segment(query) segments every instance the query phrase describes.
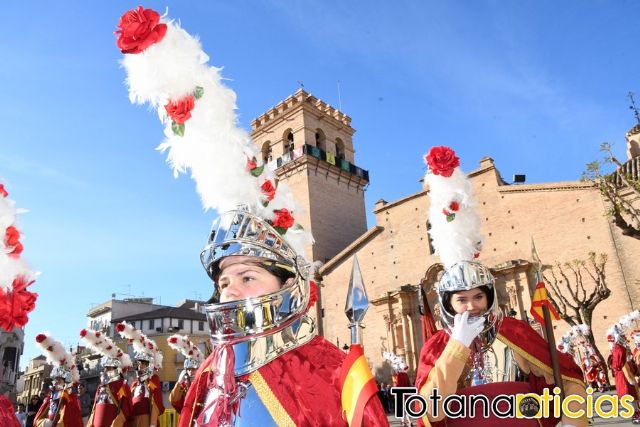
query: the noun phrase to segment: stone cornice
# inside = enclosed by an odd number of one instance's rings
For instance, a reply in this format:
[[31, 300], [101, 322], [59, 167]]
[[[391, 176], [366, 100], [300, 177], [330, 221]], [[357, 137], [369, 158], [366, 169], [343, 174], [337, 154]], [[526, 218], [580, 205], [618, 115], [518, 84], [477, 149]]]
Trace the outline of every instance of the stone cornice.
[[[284, 120], [289, 114], [289, 112], [297, 111], [305, 105], [309, 111], [314, 111], [318, 117], [323, 117], [337, 122], [338, 126], [345, 126], [350, 129], [351, 118], [334, 107], [308, 93], [301, 88], [292, 95], [283, 100], [263, 114], [252, 120], [251, 124], [252, 134], [259, 133], [262, 129], [268, 125], [270, 126], [278, 120]], [[323, 114], [319, 116], [317, 113]]]
[[535, 192], [562, 191], [580, 190], [589, 189], [595, 189], [596, 187], [593, 183], [586, 181], [568, 181], [564, 182], [549, 183], [537, 184], [527, 184], [507, 185], [498, 187], [498, 192], [502, 193]]
[[405, 197], [397, 200], [393, 202], [387, 203], [378, 208], [374, 208], [373, 213], [377, 214], [385, 210], [396, 206], [405, 202], [424, 195], [428, 193], [428, 189], [423, 189], [423, 190]]

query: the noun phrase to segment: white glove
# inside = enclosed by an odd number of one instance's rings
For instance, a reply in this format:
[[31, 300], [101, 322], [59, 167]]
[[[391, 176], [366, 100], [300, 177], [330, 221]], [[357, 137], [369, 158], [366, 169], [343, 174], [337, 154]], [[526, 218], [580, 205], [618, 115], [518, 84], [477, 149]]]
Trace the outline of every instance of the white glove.
[[44, 423], [44, 427], [51, 427], [53, 423], [53, 421], [48, 419], [46, 419]]
[[186, 382], [187, 380], [187, 370], [185, 369], [183, 369], [180, 374], [178, 378], [178, 383]]
[[481, 317], [468, 324], [469, 311], [466, 311], [462, 314], [456, 314], [454, 320], [454, 327], [451, 334], [451, 337], [461, 342], [464, 346], [469, 347], [472, 342], [484, 328], [485, 319]]

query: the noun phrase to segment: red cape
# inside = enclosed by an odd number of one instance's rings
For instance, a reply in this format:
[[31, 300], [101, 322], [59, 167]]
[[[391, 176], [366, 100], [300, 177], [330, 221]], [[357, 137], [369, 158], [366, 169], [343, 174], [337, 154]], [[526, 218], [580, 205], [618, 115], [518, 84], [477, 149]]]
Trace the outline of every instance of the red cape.
[[13, 406], [9, 400], [5, 396], [0, 394], [0, 425], [8, 427], [21, 427], [15, 415]]
[[108, 384], [109, 389], [116, 402], [115, 404], [105, 403], [97, 403], [103, 385], [99, 386], [94, 397], [93, 418], [93, 426], [110, 426], [121, 410], [126, 419], [129, 420], [132, 418], [132, 411], [131, 392], [129, 387], [123, 379], [119, 379]]
[[[83, 427], [83, 422], [78, 397], [76, 393], [72, 393], [70, 394], [65, 391], [60, 399], [62, 401], [59, 403], [64, 405], [61, 411], [61, 420], [65, 427]], [[52, 393], [50, 391], [39, 409], [34, 420], [34, 426], [38, 420], [47, 418], [50, 401]]]
[[[259, 369], [257, 379], [263, 379], [264, 383], [257, 382], [252, 384], [261, 392], [266, 392], [275, 398], [275, 404], [286, 412], [291, 420], [298, 426], [347, 426], [342, 416], [340, 381], [339, 375], [341, 366], [346, 354], [332, 344], [320, 337], [315, 337], [309, 343], [288, 352]], [[201, 407], [195, 405], [202, 402], [206, 393], [206, 381], [201, 378], [211, 363], [212, 356], [209, 357], [197, 372], [186, 396], [184, 406], [180, 418], [180, 427], [188, 427], [191, 419], [195, 419]], [[363, 426], [388, 426], [387, 417], [378, 398], [374, 395], [366, 405]], [[256, 375], [251, 373], [250, 378], [255, 379]]]
[[627, 352], [626, 348], [618, 343], [615, 343], [612, 350], [612, 360], [611, 367], [614, 372], [616, 389], [618, 396], [621, 397], [628, 394], [637, 399], [637, 395], [636, 388], [628, 382], [624, 373], [622, 370], [627, 362]]
[[[163, 402], [162, 390], [159, 378], [157, 374], [153, 374], [147, 381], [147, 386], [149, 391], [152, 396], [157, 407], [159, 412], [159, 416], [163, 414], [165, 410]], [[130, 390], [133, 390], [140, 383], [136, 378], [131, 385]], [[130, 395], [132, 393], [129, 391]]]
[[[544, 371], [552, 373], [551, 360], [547, 342], [526, 322], [509, 317], [503, 319], [497, 338], [514, 351]], [[429, 373], [442, 353], [449, 339], [449, 334], [442, 330], [433, 336], [422, 348], [416, 381], [416, 385], [419, 391], [425, 383]], [[522, 390], [522, 386], [514, 383], [493, 383], [474, 387], [469, 387], [459, 391], [464, 394], [477, 393], [488, 395], [496, 395], [502, 393], [505, 387], [521, 389], [517, 392], [527, 392]], [[584, 374], [569, 355], [560, 353], [559, 357], [561, 372], [564, 379], [570, 379], [582, 383]], [[529, 392], [541, 394], [544, 388], [552, 389], [553, 385], [546, 384], [544, 378], [529, 374]], [[514, 419], [500, 419], [490, 418], [485, 420], [479, 417], [474, 425], [480, 425], [480, 421], [485, 422], [489, 425], [495, 426], [502, 422], [513, 425]], [[543, 425], [554, 426], [561, 420], [557, 419], [540, 419]], [[445, 420], [432, 424], [436, 426], [451, 425], [453, 420]], [[464, 420], [456, 420], [457, 423]], [[519, 423], [525, 420], [518, 420]], [[418, 425], [422, 425], [421, 420]]]

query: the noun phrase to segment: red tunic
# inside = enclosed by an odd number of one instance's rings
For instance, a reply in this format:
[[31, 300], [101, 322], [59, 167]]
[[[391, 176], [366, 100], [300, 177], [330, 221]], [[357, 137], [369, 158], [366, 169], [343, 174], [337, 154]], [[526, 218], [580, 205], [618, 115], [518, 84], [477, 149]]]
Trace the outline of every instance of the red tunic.
[[[163, 414], [165, 409], [164, 406], [160, 381], [158, 375], [155, 374], [148, 378], [145, 383], [149, 392], [149, 396], [137, 395], [132, 395], [132, 416], [135, 420], [136, 417], [149, 415], [148, 416], [158, 415], [156, 418]], [[132, 393], [135, 393], [136, 387], [140, 384], [137, 379], [132, 382], [131, 389]], [[158, 419], [150, 419], [150, 424], [158, 426]], [[153, 409], [157, 409], [157, 414], [153, 411]]]
[[407, 387], [411, 386], [411, 383], [408, 375], [406, 372], [402, 371], [403, 372], [395, 372], [392, 377], [393, 386], [402, 387]]
[[[283, 409], [296, 426], [348, 426], [342, 415], [340, 380], [340, 369], [347, 354], [321, 337], [315, 337], [308, 343], [282, 355], [243, 379], [257, 378], [265, 381], [270, 396], [279, 409]], [[190, 427], [190, 420], [197, 418], [207, 391], [206, 375], [212, 360], [212, 354], [202, 365], [196, 374], [187, 394], [180, 418], [179, 427]], [[387, 418], [379, 400], [375, 396], [367, 402], [362, 425], [369, 427], [388, 426]], [[261, 384], [255, 384], [257, 389]]]
[[614, 373], [616, 389], [619, 397], [626, 395], [630, 395], [637, 399], [638, 398], [635, 386], [629, 383], [623, 371], [626, 364], [628, 369], [629, 368], [627, 360], [627, 352], [626, 348], [618, 343], [615, 343], [612, 350], [612, 359], [611, 366]]
[[47, 419], [51, 419], [55, 423], [50, 427], [55, 427], [61, 423], [65, 427], [83, 427], [83, 422], [78, 397], [76, 393], [69, 393], [65, 390], [59, 400], [60, 407], [54, 419], [54, 414], [49, 414], [49, 409], [51, 402], [52, 393], [50, 392], [39, 409], [34, 420], [34, 427], [42, 427]]
[[[526, 322], [509, 317], [503, 319], [499, 330], [498, 339], [518, 354], [526, 354], [527, 359], [536, 360], [539, 366], [544, 366], [547, 371], [551, 370], [551, 359], [546, 341], [534, 330]], [[490, 402], [492, 397], [503, 394], [531, 393], [542, 394], [545, 388], [553, 389], [553, 385], [548, 385], [543, 377], [539, 377], [529, 373], [527, 382], [498, 382], [460, 389], [455, 392], [460, 395], [479, 394], [487, 396]], [[427, 380], [429, 373], [442, 353], [449, 340], [449, 335], [444, 331], [440, 331], [429, 339], [422, 348], [416, 381], [417, 389], [421, 390]], [[432, 423], [433, 426], [473, 425], [478, 426], [513, 426], [516, 420], [519, 426], [554, 426], [561, 420], [554, 418], [540, 419], [540, 425], [536, 419], [520, 419], [491, 417], [486, 419], [477, 415], [475, 419], [445, 419]], [[560, 365], [563, 377], [582, 382], [583, 375], [580, 369], [568, 354], [559, 353]], [[422, 420], [418, 420], [418, 425], [423, 425]]]
[[132, 410], [131, 393], [127, 384], [122, 378], [106, 385], [102, 385], [97, 389], [95, 397], [93, 410], [88, 425], [90, 427], [111, 427], [114, 422], [121, 412], [125, 421], [131, 419], [132, 415]]

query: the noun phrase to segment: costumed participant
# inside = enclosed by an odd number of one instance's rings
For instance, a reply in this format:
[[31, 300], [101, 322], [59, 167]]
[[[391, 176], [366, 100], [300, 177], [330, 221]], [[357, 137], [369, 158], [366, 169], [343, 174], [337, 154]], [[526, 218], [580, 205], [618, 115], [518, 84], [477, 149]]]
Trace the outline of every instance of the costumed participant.
[[632, 420], [634, 424], [640, 423], [640, 410], [638, 398], [638, 386], [629, 359], [630, 351], [625, 334], [625, 329], [628, 328], [632, 318], [637, 318], [638, 312], [636, 311], [628, 315], [624, 316], [607, 330], [607, 337], [611, 350], [611, 368], [614, 375], [616, 392], [619, 398], [625, 395], [629, 395], [633, 397], [636, 411]]
[[83, 425], [76, 385], [79, 383], [79, 373], [74, 361], [74, 357], [65, 350], [64, 346], [46, 333], [36, 335], [36, 341], [41, 348], [48, 362], [54, 365], [50, 375], [53, 383], [34, 420], [34, 427], [82, 427]]
[[560, 338], [560, 342], [557, 347], [559, 351], [573, 356], [575, 361], [581, 368], [584, 374], [585, 382], [595, 390], [603, 392], [606, 384], [601, 381], [606, 376], [603, 371], [602, 364], [595, 351], [589, 342], [589, 338], [591, 333], [589, 326], [585, 324], [574, 325]]
[[[222, 85], [219, 69], [209, 66], [198, 41], [172, 21], [162, 18], [154, 10], [139, 8], [124, 14], [119, 23], [117, 45], [125, 55], [124, 62], [131, 101], [150, 104], [157, 109], [165, 125], [165, 140], [158, 149], [168, 151], [168, 159], [176, 174], [188, 172], [194, 179], [205, 209], [214, 209], [221, 214], [201, 255], [202, 264], [213, 282], [213, 295], [205, 308], [214, 350], [197, 371], [186, 396], [179, 423], [180, 427], [203, 426], [257, 425], [344, 426], [340, 373], [345, 354], [334, 345], [317, 336], [314, 320], [306, 314], [315, 301], [315, 293], [309, 280], [310, 266], [303, 255], [306, 245], [312, 242], [311, 235], [298, 224], [293, 215], [298, 209], [290, 190], [276, 182], [274, 172], [256, 160], [257, 152], [247, 132], [238, 126], [235, 111], [235, 92]], [[378, 400], [366, 399], [358, 410], [364, 413], [363, 424], [368, 426], [387, 425], [386, 416]]]
[[[0, 334], [4, 331], [10, 334], [17, 328], [23, 328], [28, 321], [28, 315], [35, 307], [36, 293], [29, 292], [27, 288], [34, 283], [35, 275], [27, 264], [22, 258], [23, 246], [20, 240], [20, 232], [16, 226], [16, 216], [19, 212], [15, 206], [15, 202], [8, 198], [8, 194], [3, 184], [0, 184], [0, 244]], [[17, 427], [18, 423], [12, 403], [4, 394], [11, 392], [15, 385], [0, 378], [0, 426]]]
[[[553, 395], [553, 371], [548, 343], [526, 322], [502, 315], [499, 307], [494, 278], [488, 268], [476, 261], [481, 249], [480, 221], [476, 213], [470, 179], [459, 169], [459, 160], [449, 147], [433, 147], [425, 158], [429, 169], [425, 179], [429, 186], [431, 239], [446, 269], [437, 285], [442, 323], [446, 327], [431, 337], [422, 348], [417, 375], [416, 385], [421, 395], [427, 399], [436, 388], [442, 398], [437, 405], [429, 406], [427, 413], [419, 422], [428, 425], [492, 425], [514, 425], [515, 408], [506, 418], [493, 415], [488, 418], [481, 417], [447, 418], [443, 415], [442, 400], [454, 393], [462, 396], [485, 395], [490, 403], [498, 395], [514, 395], [518, 393], [542, 393], [545, 388]], [[559, 354], [564, 394], [586, 396], [581, 370], [568, 355]], [[528, 378], [528, 382], [503, 381], [498, 383], [497, 372], [511, 372], [511, 367], [497, 367], [498, 360], [492, 347], [496, 338], [509, 349], [518, 367]], [[555, 426], [560, 419], [550, 417], [538, 419], [516, 419], [519, 426], [536, 425]], [[562, 416], [563, 425], [588, 426], [587, 417], [576, 419]], [[571, 410], [586, 410], [585, 406], [572, 402], [568, 405]], [[434, 416], [434, 406], [439, 410]]]
[[204, 361], [204, 357], [196, 345], [189, 340], [187, 336], [181, 336], [176, 334], [169, 337], [167, 341], [170, 347], [179, 352], [185, 357], [182, 370], [175, 385], [170, 394], [169, 399], [175, 410], [180, 413], [184, 404], [184, 398], [191, 384], [196, 371]]
[[[640, 330], [635, 329], [632, 334], [632, 337], [634, 344], [632, 351], [632, 356], [636, 366], [640, 368]], [[637, 381], [640, 381], [640, 376], [637, 376]]]
[[163, 357], [156, 343], [127, 322], [116, 323], [116, 329], [121, 336], [133, 344], [134, 356], [136, 363], [136, 377], [130, 387], [132, 409], [131, 420], [127, 427], [159, 427], [159, 418], [164, 412], [162, 390], [159, 377], [156, 373], [162, 366]]
[[394, 387], [407, 387], [411, 385], [409, 377], [407, 373], [408, 367], [405, 361], [402, 357], [398, 356], [391, 352], [383, 352], [383, 358], [388, 361], [392, 366], [393, 370], [392, 381]]
[[86, 342], [88, 347], [102, 355], [101, 365], [104, 369], [101, 376], [101, 382], [96, 391], [92, 410], [86, 427], [122, 427], [132, 418], [132, 409], [131, 392], [123, 374], [133, 366], [129, 355], [121, 351], [111, 339], [101, 332], [83, 328], [80, 332], [80, 337]]

